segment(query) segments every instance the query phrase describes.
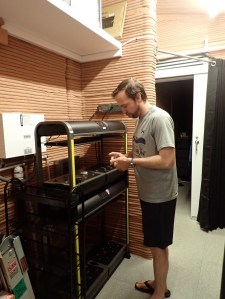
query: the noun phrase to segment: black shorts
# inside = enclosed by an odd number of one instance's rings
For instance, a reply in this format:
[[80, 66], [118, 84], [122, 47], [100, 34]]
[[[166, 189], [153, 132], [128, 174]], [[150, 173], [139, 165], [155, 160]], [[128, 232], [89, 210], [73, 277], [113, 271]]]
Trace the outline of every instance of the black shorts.
[[161, 203], [150, 203], [140, 200], [142, 209], [142, 219], [143, 225], [144, 241], [144, 245], [148, 247], [156, 247], [164, 249], [173, 243], [173, 237], [174, 223], [176, 203], [176, 199]]

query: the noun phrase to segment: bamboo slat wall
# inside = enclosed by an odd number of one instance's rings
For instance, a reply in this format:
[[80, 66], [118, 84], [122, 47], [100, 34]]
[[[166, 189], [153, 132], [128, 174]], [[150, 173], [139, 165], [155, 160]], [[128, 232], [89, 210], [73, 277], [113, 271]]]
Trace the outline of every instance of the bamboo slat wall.
[[[110, 94], [120, 81], [129, 77], [136, 77], [144, 83], [151, 102], [155, 102], [154, 74], [156, 57], [156, 2], [148, 0], [143, 1], [135, 0], [128, 0], [127, 11], [125, 18], [124, 33], [121, 42], [126, 42], [135, 38], [139, 38], [134, 42], [129, 42], [124, 46], [122, 58], [87, 63], [83, 65], [17, 39], [10, 36], [8, 46], [0, 45], [0, 112], [44, 113], [45, 120], [90, 119], [95, 112], [98, 104], [112, 101]], [[131, 252], [136, 252], [147, 257], [151, 257], [150, 251], [146, 251], [142, 244], [141, 219], [139, 203], [134, 185], [134, 178], [131, 172], [130, 179], [131, 183], [130, 198], [130, 224], [132, 229], [130, 241], [131, 245]], [[66, 156], [65, 149], [48, 149], [47, 153], [49, 158], [43, 161], [47, 167], [46, 178], [50, 178], [54, 173], [55, 161]], [[134, 122], [118, 114], [105, 117], [123, 120], [127, 124], [129, 133], [129, 148], [131, 144], [132, 132], [134, 128]], [[4, 219], [2, 195], [1, 191], [0, 219]], [[112, 1], [102, 1], [104, 6], [112, 4]], [[94, 115], [96, 120], [102, 119], [102, 115]], [[7, 173], [1, 175], [12, 177], [11, 171]], [[4, 231], [4, 223], [1, 223], [0, 231]], [[82, 153], [89, 153], [86, 148]], [[2, 191], [5, 184], [1, 184]], [[114, 4], [121, 1], [113, 1]], [[111, 150], [107, 146], [106, 150]]]
[[[225, 14], [220, 14], [214, 18], [210, 18], [206, 13], [202, 13], [188, 14], [186, 9], [181, 12], [179, 8], [179, 4], [177, 3], [177, 9], [180, 13], [172, 13], [174, 14], [165, 13], [165, 8], [161, 9], [163, 7], [171, 5], [162, 0], [157, 0], [157, 26], [158, 48], [164, 50], [171, 52], [186, 53], [188, 56], [188, 53], [193, 54], [202, 50], [204, 51], [208, 46], [209, 52], [208, 50], [209, 55], [219, 58], [223, 58], [225, 50], [225, 33], [223, 29], [225, 22]], [[210, 52], [212, 48], [223, 48], [223, 51], [216, 51]], [[158, 53], [157, 58], [165, 56], [165, 54]], [[180, 2], [182, 5], [182, 1], [176, 0], [171, 6], [176, 5], [176, 2]], [[170, 12], [170, 9], [166, 10]]]
[[[0, 58], [0, 76], [1, 94], [0, 111], [4, 112], [41, 113], [45, 113], [47, 119], [53, 119], [64, 118], [66, 115], [62, 113], [67, 112], [67, 107], [65, 101], [66, 90], [65, 85], [65, 58], [53, 54], [23, 42], [14, 38], [9, 38], [9, 45], [5, 46], [1, 45], [0, 48], [1, 53]], [[48, 113], [46, 114], [46, 105], [48, 105]]]
[[[151, 103], [155, 103], [155, 96], [154, 77], [156, 58], [156, 44], [159, 48], [169, 51], [194, 51], [203, 48], [205, 35], [208, 35], [209, 47], [223, 46], [225, 40], [224, 23], [224, 14], [212, 20], [203, 15], [174, 14], [170, 15], [163, 13], [158, 9], [156, 23], [156, 0], [127, 0], [127, 9], [125, 19], [123, 35], [120, 40], [123, 44], [123, 58], [118, 58], [81, 64], [73, 61], [12, 37], [10, 37], [8, 46], [0, 45], [0, 112], [44, 113], [45, 120], [88, 119], [95, 113], [98, 104], [112, 102], [111, 93], [120, 81], [126, 78], [137, 77], [145, 86]], [[150, 252], [143, 247], [140, 208], [135, 183], [134, 175], [131, 169], [129, 177], [130, 184], [129, 193], [130, 239], [130, 245], [131, 253], [138, 254], [144, 257], [151, 258]], [[65, 150], [59, 150], [47, 149], [49, 159], [42, 161], [49, 168], [48, 177], [54, 175], [55, 160], [66, 156]], [[135, 126], [134, 121], [120, 114], [105, 115], [105, 119], [116, 119], [124, 121], [128, 128], [128, 139], [129, 149], [131, 149], [132, 134]], [[3, 194], [4, 183], [0, 182], [0, 232], [5, 232]], [[103, 0], [103, 7], [122, 1]], [[0, 174], [8, 178], [12, 177], [12, 170], [8, 170]], [[213, 56], [225, 58], [225, 51], [218, 51]], [[10, 159], [10, 163], [22, 163], [25, 159]], [[168, 1], [158, 0], [159, 8], [163, 5], [169, 5]], [[33, 169], [33, 163], [29, 161], [27, 168], [30, 173]], [[103, 115], [95, 114], [93, 119], [101, 120]], [[79, 154], [82, 155], [89, 151], [85, 148], [80, 150]], [[10, 203], [11, 209], [9, 213], [13, 215], [14, 205]], [[111, 150], [107, 145], [106, 150]]]
[[[135, 77], [141, 81], [145, 86], [147, 92], [151, 103], [155, 103], [155, 82], [156, 50], [156, 1], [146, 1], [128, 0], [124, 26], [123, 35], [120, 41], [125, 44], [123, 48], [123, 58], [86, 63], [82, 65], [82, 89], [85, 100], [84, 112], [87, 118], [90, 118], [96, 109], [98, 104], [103, 103], [109, 103], [113, 102], [111, 95], [112, 92], [121, 81], [130, 77]], [[151, 256], [150, 250], [143, 246], [143, 241], [141, 217], [141, 211], [133, 171], [131, 170], [129, 174], [130, 187], [129, 188], [129, 209], [130, 231], [130, 249], [131, 253], [142, 255], [143, 257], [150, 258]], [[131, 142], [135, 125], [135, 121], [126, 117], [121, 114], [107, 114], [104, 119], [116, 119], [121, 120], [126, 123], [128, 130], [128, 138], [129, 150], [131, 150]], [[112, 1], [104, 0], [103, 7], [112, 4]], [[95, 119], [101, 118], [103, 116], [96, 114]], [[136, 37], [136, 41], [132, 40]]]
[[[79, 119], [83, 118], [81, 90], [81, 66], [80, 64], [12, 37], [9, 37], [9, 46], [0, 45], [0, 112], [40, 113], [45, 115], [45, 120], [58, 120]], [[49, 158], [42, 161], [47, 167], [46, 180], [54, 176], [55, 168], [55, 161], [59, 159], [67, 156], [67, 149], [48, 149], [47, 154]], [[6, 166], [18, 163], [26, 163], [26, 168], [29, 176], [34, 170], [33, 159], [28, 161], [28, 157], [18, 157], [20, 158], [9, 159], [2, 161]], [[3, 191], [5, 184], [0, 181], [0, 232], [5, 233], [5, 223], [3, 197]], [[8, 179], [13, 177], [13, 169], [5, 170], [2, 168], [0, 175]], [[9, 215], [14, 216], [14, 212], [13, 200], [9, 197]]]

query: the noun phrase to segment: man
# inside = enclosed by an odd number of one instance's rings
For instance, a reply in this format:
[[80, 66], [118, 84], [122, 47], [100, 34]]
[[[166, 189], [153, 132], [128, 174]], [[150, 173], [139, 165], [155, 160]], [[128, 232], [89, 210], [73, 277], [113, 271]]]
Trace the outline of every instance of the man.
[[178, 187], [175, 157], [174, 127], [173, 120], [167, 112], [149, 103], [147, 97], [144, 87], [138, 80], [132, 78], [127, 80], [122, 81], [113, 92], [112, 96], [127, 116], [133, 118], [137, 118], [137, 123], [133, 138], [132, 152], [126, 156], [118, 152], [112, 152], [109, 154], [111, 158], [109, 162], [119, 170], [124, 171], [130, 166], [134, 167], [135, 174], [142, 211], [142, 216], [144, 240], [144, 245], [150, 247], [153, 259], [154, 280], [140, 281], [135, 284], [135, 288], [139, 291], [152, 294], [150, 299], [162, 299], [170, 296], [170, 292], [167, 288], [167, 276], [169, 267], [168, 246], [172, 244], [173, 240], [173, 232], [176, 201], [178, 193]]

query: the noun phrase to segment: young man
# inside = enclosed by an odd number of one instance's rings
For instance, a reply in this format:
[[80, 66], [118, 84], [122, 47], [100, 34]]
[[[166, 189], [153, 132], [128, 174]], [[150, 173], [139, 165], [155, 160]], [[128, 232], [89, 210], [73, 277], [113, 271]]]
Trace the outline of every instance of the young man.
[[112, 96], [128, 117], [137, 118], [137, 123], [133, 138], [132, 152], [126, 156], [118, 152], [112, 152], [109, 154], [111, 158], [110, 163], [119, 170], [125, 171], [130, 166], [134, 167], [135, 175], [142, 211], [142, 218], [144, 238], [144, 245], [150, 247], [152, 253], [153, 259], [154, 278], [150, 280], [136, 282], [135, 287], [139, 291], [152, 294], [150, 299], [162, 299], [170, 296], [170, 292], [167, 288], [167, 276], [169, 267], [168, 250], [168, 246], [172, 244], [173, 240], [173, 232], [176, 201], [178, 193], [178, 187], [175, 157], [174, 125], [171, 117], [167, 112], [149, 103], [147, 97], [144, 87], [138, 80], [132, 78], [127, 80], [122, 81], [113, 92]]

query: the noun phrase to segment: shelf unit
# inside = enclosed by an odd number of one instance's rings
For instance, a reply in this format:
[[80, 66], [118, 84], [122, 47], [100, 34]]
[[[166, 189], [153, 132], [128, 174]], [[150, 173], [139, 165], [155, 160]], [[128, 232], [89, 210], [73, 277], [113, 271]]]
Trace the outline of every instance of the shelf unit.
[[[28, 186], [23, 192], [21, 198], [23, 210], [21, 214], [23, 233], [24, 247], [30, 269], [31, 280], [37, 299], [53, 298], [62, 299], [69, 299], [94, 298], [100, 290], [124, 257], [129, 257], [128, 204], [128, 171], [122, 172], [109, 165], [108, 149], [113, 148], [127, 152], [127, 136], [126, 127], [121, 121], [70, 121], [64, 122], [63, 121], [40, 122], [35, 129], [37, 174], [38, 181], [37, 186]], [[68, 151], [68, 157], [64, 160], [68, 163], [66, 168], [68, 172], [46, 181], [46, 170], [42, 163], [41, 145], [43, 136], [47, 137], [45, 146], [57, 147], [66, 147]], [[87, 162], [88, 167], [79, 169], [76, 152], [81, 145], [90, 147], [91, 155], [96, 157], [96, 161]], [[118, 205], [123, 211], [118, 221]], [[112, 218], [113, 213], [117, 215], [116, 220]], [[93, 149], [97, 151], [97, 155], [93, 155]], [[115, 234], [115, 227], [119, 234]], [[88, 158], [85, 152], [83, 157]]]
[[0, 0], [0, 16], [4, 19], [5, 23], [3, 27], [8, 30], [9, 34], [23, 40], [59, 54], [72, 59], [81, 63], [91, 61], [105, 59], [122, 56], [122, 44], [117, 40], [101, 28], [96, 25], [89, 24], [88, 19], [81, 18], [80, 13], [63, 1], [61, 0], [22, 0], [18, 1], [10, 0]]

